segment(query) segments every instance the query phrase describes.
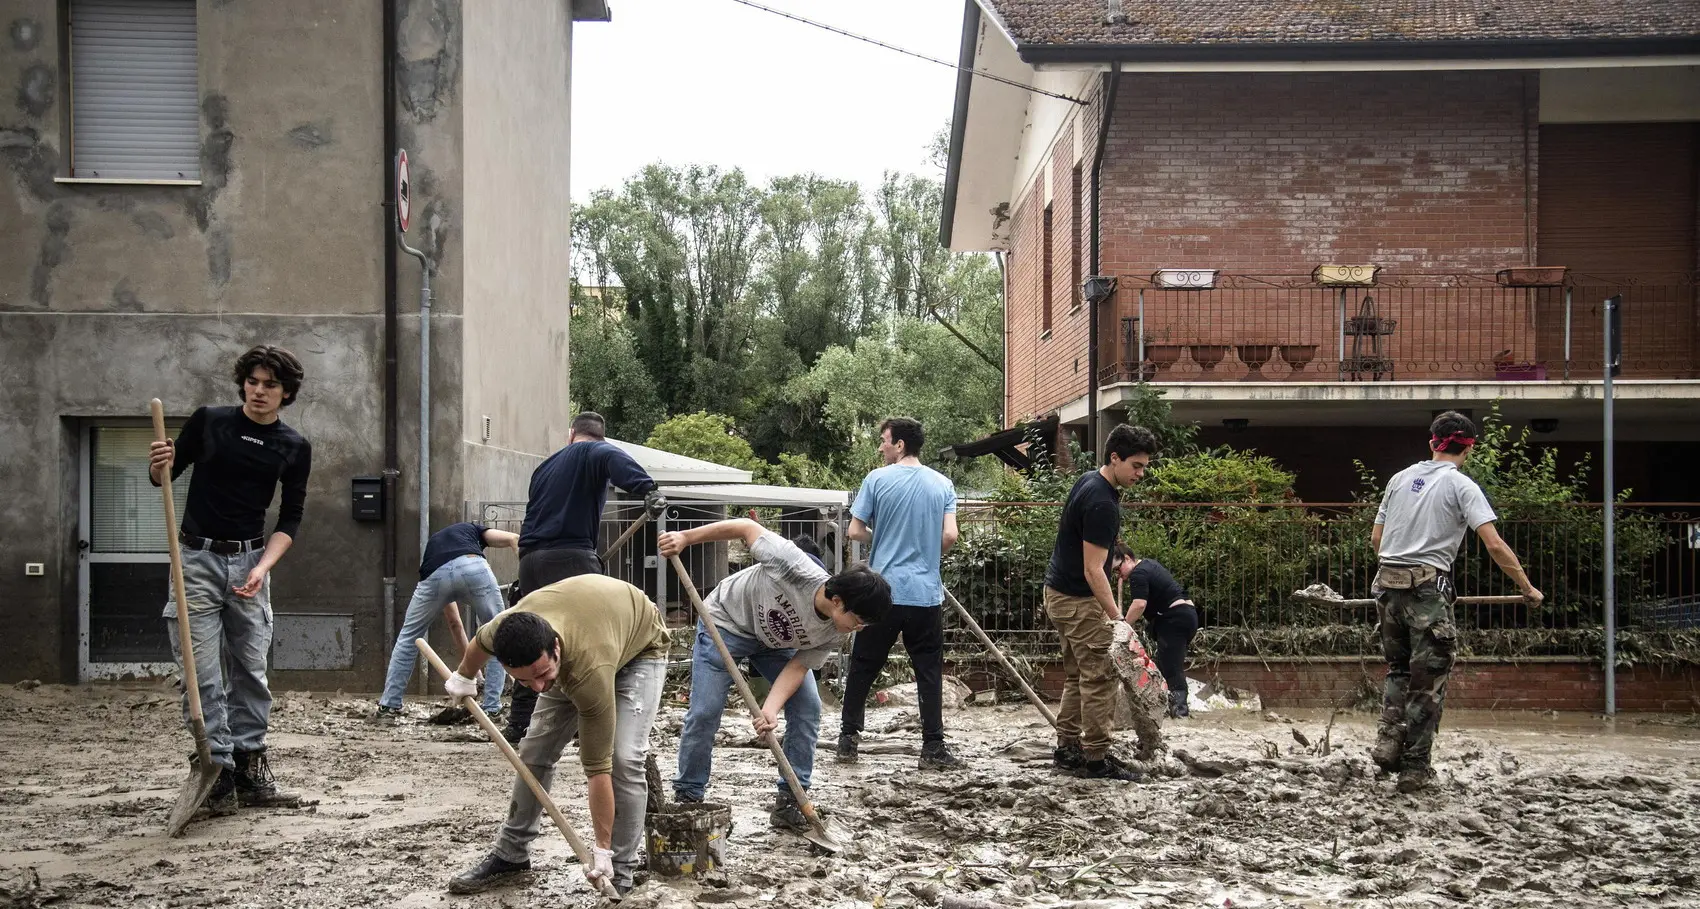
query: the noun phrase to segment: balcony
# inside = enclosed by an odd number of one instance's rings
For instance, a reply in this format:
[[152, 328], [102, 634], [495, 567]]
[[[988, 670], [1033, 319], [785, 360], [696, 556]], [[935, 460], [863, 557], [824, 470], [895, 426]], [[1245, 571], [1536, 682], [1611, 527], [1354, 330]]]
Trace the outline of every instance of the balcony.
[[1484, 274], [1411, 274], [1370, 278], [1374, 284], [1341, 287], [1322, 283], [1338, 276], [1219, 275], [1211, 289], [1183, 289], [1121, 275], [1114, 297], [1101, 311], [1100, 385], [1143, 380], [1160, 383], [1239, 382], [1332, 383], [1419, 382], [1513, 382], [1599, 379], [1604, 368], [1602, 301], [1621, 294], [1624, 336], [1621, 377], [1664, 380], [1700, 378], [1700, 318], [1694, 273], [1625, 276], [1564, 273], [1562, 269], [1527, 268]]

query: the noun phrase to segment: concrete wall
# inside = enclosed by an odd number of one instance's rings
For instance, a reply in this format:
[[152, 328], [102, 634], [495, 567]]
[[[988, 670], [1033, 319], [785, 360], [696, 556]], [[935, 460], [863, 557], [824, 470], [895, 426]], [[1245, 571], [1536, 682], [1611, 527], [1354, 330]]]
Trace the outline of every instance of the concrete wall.
[[[374, 682], [388, 652], [381, 601], [381, 525], [356, 523], [349, 514], [349, 478], [382, 469], [383, 244], [391, 240], [381, 203], [389, 169], [382, 148], [381, 6], [378, 0], [301, 0], [287, 4], [198, 3], [203, 183], [198, 187], [62, 184], [68, 96], [60, 56], [59, 5], [49, 0], [0, 0], [0, 95], [12, 102], [0, 114], [0, 427], [0, 614], [16, 632], [0, 642], [0, 678], [74, 679], [77, 600], [78, 431], [87, 420], [145, 417], [147, 398], [160, 396], [173, 416], [236, 399], [228, 373], [233, 357], [255, 342], [282, 344], [302, 357], [308, 376], [300, 400], [283, 415], [314, 444], [314, 469], [301, 538], [273, 576], [280, 636], [294, 616], [313, 613], [350, 617], [354, 669], [344, 672], [273, 672], [276, 685], [350, 686]], [[492, 490], [529, 473], [529, 460], [505, 455], [467, 471], [462, 386], [468, 360], [462, 316], [464, 181], [461, 6], [456, 0], [401, 0], [399, 137], [414, 161], [413, 242], [435, 258], [433, 524], [458, 519], [468, 475]], [[404, 257], [401, 266], [401, 517], [398, 605], [410, 595], [419, 551], [415, 531], [419, 268]], [[565, 28], [534, 35], [564, 74], [553, 82], [564, 95]], [[534, 334], [508, 330], [502, 341], [520, 351], [538, 349]], [[25, 561], [47, 563], [45, 578], [23, 577]], [[534, 15], [563, 17], [559, 4], [538, 4]], [[510, 192], [501, 204], [518, 207], [523, 197]], [[518, 363], [550, 361], [521, 353]], [[506, 38], [486, 33], [484, 48]]]
[[[543, 455], [565, 444], [569, 423], [568, 351], [571, 215], [569, 187], [569, 58], [573, 25], [567, 5], [553, 0], [529, 0], [525, 3], [467, 7], [464, 32], [465, 241], [464, 370], [467, 388], [462, 407], [463, 491], [467, 501], [524, 500], [531, 469]], [[490, 438], [483, 440], [483, 420], [489, 416]]]

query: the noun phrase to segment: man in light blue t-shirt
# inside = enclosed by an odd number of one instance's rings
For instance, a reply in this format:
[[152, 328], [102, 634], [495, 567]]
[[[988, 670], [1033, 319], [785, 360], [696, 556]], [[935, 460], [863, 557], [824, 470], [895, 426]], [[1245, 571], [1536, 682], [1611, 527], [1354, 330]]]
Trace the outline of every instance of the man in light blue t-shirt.
[[957, 541], [956, 496], [952, 481], [918, 461], [925, 435], [919, 421], [894, 417], [881, 424], [880, 452], [886, 465], [867, 475], [852, 505], [851, 539], [872, 543], [871, 567], [891, 584], [893, 607], [885, 619], [855, 633], [842, 713], [837, 759], [845, 764], [857, 760], [866, 700], [895, 642], [901, 637], [912, 664], [918, 692], [924, 739], [919, 764], [922, 769], [955, 768], [962, 764], [945, 746], [942, 718], [943, 650], [941, 556]]

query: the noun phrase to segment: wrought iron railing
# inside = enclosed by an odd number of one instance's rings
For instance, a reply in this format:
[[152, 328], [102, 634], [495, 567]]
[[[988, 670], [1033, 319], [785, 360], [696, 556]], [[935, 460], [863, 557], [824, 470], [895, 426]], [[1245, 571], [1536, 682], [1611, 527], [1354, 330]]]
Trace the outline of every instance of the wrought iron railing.
[[1491, 274], [1379, 275], [1372, 286], [1327, 286], [1311, 276], [1219, 275], [1210, 289], [1178, 289], [1135, 277], [1119, 277], [1114, 304], [1103, 309], [1100, 383], [1146, 380], [1161, 382], [1238, 381], [1319, 382], [1430, 381], [1530, 381], [1597, 377], [1603, 364], [1603, 300], [1618, 294], [1624, 299], [1624, 378], [1700, 378], [1697, 277], [1694, 273], [1629, 276], [1582, 274], [1530, 267]]

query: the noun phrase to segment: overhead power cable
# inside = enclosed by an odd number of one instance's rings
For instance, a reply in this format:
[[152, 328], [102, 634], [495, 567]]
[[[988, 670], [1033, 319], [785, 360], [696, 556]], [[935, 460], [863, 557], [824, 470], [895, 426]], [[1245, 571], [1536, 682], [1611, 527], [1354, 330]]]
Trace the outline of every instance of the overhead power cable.
[[873, 38], [855, 33], [827, 24], [763, 5], [749, 0], [731, 0], [735, 3], [805, 24], [915, 58], [945, 66], [958, 71], [969, 72], [976, 76], [1021, 89], [1036, 94], [1085, 106], [1088, 102], [1079, 98], [1038, 88], [981, 70], [969, 69], [952, 62], [893, 45]]

